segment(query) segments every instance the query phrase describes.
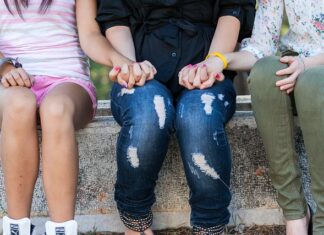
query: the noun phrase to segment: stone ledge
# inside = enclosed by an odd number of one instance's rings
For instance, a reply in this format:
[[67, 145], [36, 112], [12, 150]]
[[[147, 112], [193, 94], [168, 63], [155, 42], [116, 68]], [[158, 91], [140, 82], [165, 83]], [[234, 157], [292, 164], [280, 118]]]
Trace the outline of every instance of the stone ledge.
[[[77, 133], [77, 139], [79, 144], [80, 160], [80, 171], [76, 210], [80, 224], [81, 231], [92, 230], [93, 225], [97, 227], [97, 231], [121, 231], [122, 227], [117, 215], [115, 203], [113, 199], [113, 193], [116, 169], [115, 152], [115, 144], [120, 128], [111, 116], [97, 116], [93, 122], [86, 128]], [[237, 111], [227, 127], [227, 131], [233, 155], [233, 162], [231, 187], [233, 198], [230, 208], [233, 213], [233, 223], [258, 224], [282, 224], [282, 217], [276, 201], [276, 193], [271, 184], [268, 174], [268, 166], [265, 156], [264, 148], [257, 132], [255, 120], [251, 111]], [[176, 141], [173, 138], [157, 184], [156, 191], [157, 201], [152, 209], [155, 215], [155, 228], [177, 227], [181, 225], [188, 225], [188, 218], [190, 209], [188, 203], [188, 190]], [[42, 221], [48, 215], [46, 202], [39, 178], [35, 189], [32, 212], [33, 216], [38, 221]], [[300, 131], [297, 127], [296, 144], [297, 150], [300, 155], [303, 178], [306, 194], [309, 198], [309, 177], [307, 177], [307, 161]], [[5, 203], [2, 172], [0, 168], [0, 216], [5, 214]], [[109, 102], [104, 101], [98, 109], [104, 112], [109, 112]], [[249, 106], [248, 97], [244, 97], [244, 101]], [[240, 105], [240, 97], [237, 101]]]

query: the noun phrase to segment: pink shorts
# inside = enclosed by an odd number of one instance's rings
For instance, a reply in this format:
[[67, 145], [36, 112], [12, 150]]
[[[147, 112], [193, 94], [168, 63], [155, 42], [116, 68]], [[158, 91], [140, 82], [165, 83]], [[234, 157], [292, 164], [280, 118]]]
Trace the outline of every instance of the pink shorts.
[[46, 96], [52, 89], [61, 84], [66, 83], [72, 83], [77, 84], [85, 89], [85, 90], [89, 95], [91, 99], [93, 106], [93, 115], [95, 116], [97, 105], [96, 90], [92, 82], [84, 80], [71, 78], [67, 77], [60, 78], [47, 76], [34, 76], [34, 83], [31, 89], [31, 91], [35, 94], [37, 102], [38, 107]]

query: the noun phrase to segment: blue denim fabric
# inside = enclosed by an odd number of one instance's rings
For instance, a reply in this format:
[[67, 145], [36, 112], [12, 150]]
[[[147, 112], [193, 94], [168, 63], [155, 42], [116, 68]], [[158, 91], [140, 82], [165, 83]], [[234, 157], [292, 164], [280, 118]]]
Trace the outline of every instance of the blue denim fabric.
[[227, 208], [231, 199], [230, 187], [231, 155], [225, 129], [225, 125], [235, 112], [236, 96], [231, 79], [227, 79], [223, 82], [215, 84], [212, 88], [201, 90], [184, 90], [175, 98], [163, 84], [155, 80], [150, 81], [144, 86], [129, 90], [122, 88], [119, 84], [114, 85], [111, 93], [112, 101], [111, 105], [114, 118], [122, 126], [117, 145], [117, 156], [118, 168], [115, 197], [119, 211], [131, 215], [135, 218], [140, 218], [150, 213], [151, 207], [155, 201], [154, 190], [157, 178], [167, 151], [169, 140], [175, 129], [181, 152], [181, 154], [190, 191], [190, 197], [189, 201], [192, 209], [191, 224], [195, 227], [208, 228], [228, 224], [230, 214]]

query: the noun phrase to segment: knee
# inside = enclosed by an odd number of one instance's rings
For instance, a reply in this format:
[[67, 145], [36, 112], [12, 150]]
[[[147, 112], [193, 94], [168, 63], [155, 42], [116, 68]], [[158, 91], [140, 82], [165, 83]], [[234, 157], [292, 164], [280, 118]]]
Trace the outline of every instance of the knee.
[[36, 98], [34, 94], [28, 90], [23, 89], [9, 88], [5, 90], [4, 95], [4, 115], [8, 115], [10, 121], [11, 120], [18, 124], [23, 122], [25, 119], [25, 121], [29, 121], [34, 118], [35, 120], [37, 107]]
[[45, 99], [41, 105], [40, 110], [40, 116], [41, 120], [42, 128], [46, 128], [51, 127], [55, 128], [55, 129], [59, 127], [65, 128], [69, 126], [73, 125], [73, 116], [75, 109], [73, 101], [68, 97], [64, 96], [59, 96], [61, 97], [54, 97], [56, 98], [51, 97], [47, 99]]
[[255, 89], [264, 89], [265, 86], [270, 86], [268, 85], [275, 87], [275, 82], [281, 78], [277, 76], [276, 77], [276, 72], [286, 67], [286, 65], [282, 64], [277, 56], [270, 56], [261, 59], [255, 64], [251, 71], [249, 78], [250, 87], [252, 90]]
[[227, 99], [223, 94], [218, 94], [218, 96], [210, 92], [198, 91], [192, 91], [183, 95], [179, 101], [177, 106], [176, 117], [176, 127], [177, 131], [186, 131], [197, 134], [205, 131], [212, 126], [224, 126], [225, 122], [225, 111], [229, 108], [231, 100]]
[[153, 133], [163, 130], [171, 131], [173, 126], [174, 116], [174, 108], [172, 102], [170, 98], [159, 94], [154, 95], [145, 97], [139, 96], [134, 96], [134, 98], [127, 106], [127, 112], [124, 112], [123, 121], [124, 119], [124, 124], [130, 124], [138, 127], [140, 126], [143, 131], [146, 130]]

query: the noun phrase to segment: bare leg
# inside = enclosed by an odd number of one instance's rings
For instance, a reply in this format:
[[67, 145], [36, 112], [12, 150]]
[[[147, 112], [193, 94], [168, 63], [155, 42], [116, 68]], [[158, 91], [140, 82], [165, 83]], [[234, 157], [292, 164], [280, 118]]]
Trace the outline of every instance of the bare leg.
[[38, 143], [36, 125], [36, 100], [34, 95], [29, 89], [21, 87], [14, 87], [6, 88], [0, 87], [0, 100], [1, 134], [1, 154], [8, 208], [8, 216], [13, 219], [19, 219], [30, 216], [30, 210], [34, 188], [38, 173], [39, 166]]
[[75, 204], [78, 173], [78, 151], [75, 136], [75, 130], [82, 128], [91, 121], [93, 112], [91, 99], [88, 94], [83, 88], [76, 84], [70, 83], [66, 83], [58, 86], [51, 91], [40, 105], [40, 115], [42, 130], [42, 151], [43, 177], [44, 187], [49, 208], [51, 220], [54, 222], [65, 222], [74, 218]]

